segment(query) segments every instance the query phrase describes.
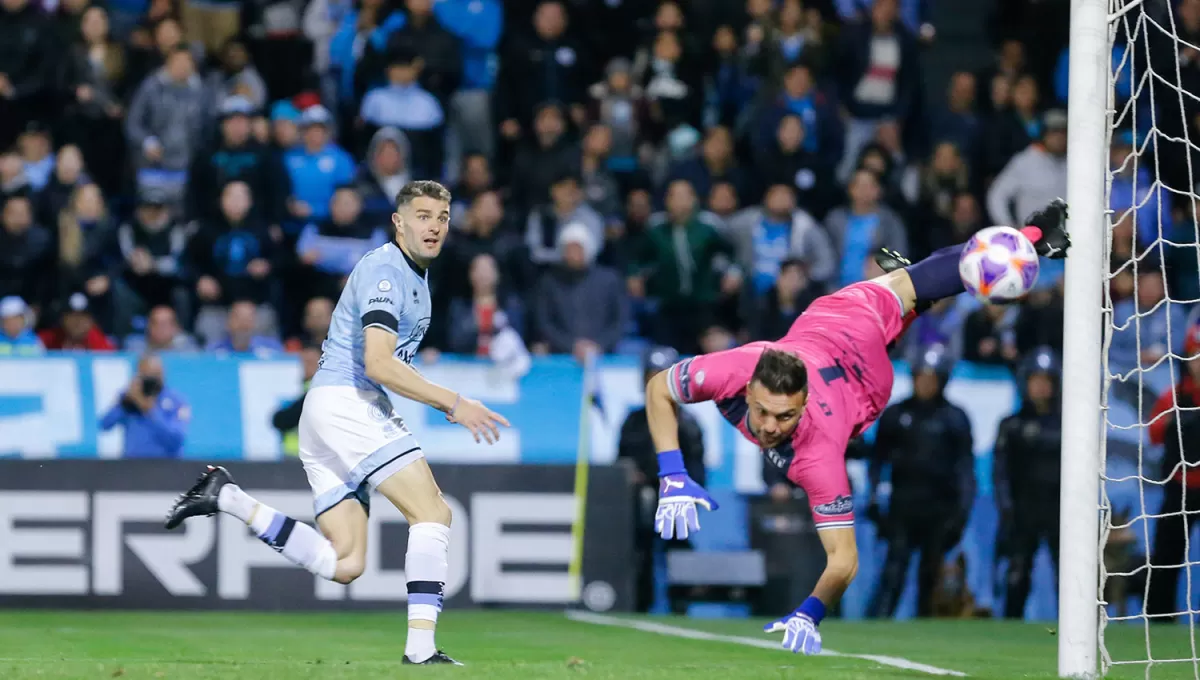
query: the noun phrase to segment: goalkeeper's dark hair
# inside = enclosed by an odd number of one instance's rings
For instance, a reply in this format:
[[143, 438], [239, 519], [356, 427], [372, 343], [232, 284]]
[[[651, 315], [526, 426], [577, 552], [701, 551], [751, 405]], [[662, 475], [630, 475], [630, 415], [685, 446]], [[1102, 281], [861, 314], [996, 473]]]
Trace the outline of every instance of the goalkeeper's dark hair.
[[425, 197], [432, 198], [449, 203], [451, 199], [451, 193], [445, 186], [438, 182], [430, 180], [409, 181], [401, 188], [396, 197], [395, 206], [397, 210], [413, 202], [416, 198]]
[[806, 365], [798, 356], [784, 351], [769, 349], [763, 352], [755, 367], [750, 382], [757, 382], [773, 394], [791, 395], [805, 391], [808, 385]]

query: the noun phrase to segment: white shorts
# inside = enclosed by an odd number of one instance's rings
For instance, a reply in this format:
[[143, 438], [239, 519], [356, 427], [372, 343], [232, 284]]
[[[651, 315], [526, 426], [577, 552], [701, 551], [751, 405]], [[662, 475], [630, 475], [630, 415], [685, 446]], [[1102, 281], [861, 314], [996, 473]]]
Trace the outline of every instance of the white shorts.
[[318, 516], [344, 500], [354, 497], [369, 511], [369, 493], [381, 482], [423, 456], [420, 446], [393, 409], [389, 400], [377, 392], [346, 386], [321, 386], [310, 389], [305, 397], [298, 429], [299, 455], [314, 495], [314, 515]]

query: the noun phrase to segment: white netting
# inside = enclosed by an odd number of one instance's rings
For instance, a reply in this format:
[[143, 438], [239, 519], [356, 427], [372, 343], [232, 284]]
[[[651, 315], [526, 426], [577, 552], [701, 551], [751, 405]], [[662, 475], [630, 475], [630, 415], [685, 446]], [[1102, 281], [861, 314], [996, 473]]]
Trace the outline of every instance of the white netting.
[[1110, 161], [1106, 184], [1108, 238], [1103, 254], [1108, 275], [1104, 289], [1104, 377], [1101, 406], [1106, 426], [1101, 459], [1101, 564], [1100, 659], [1105, 672], [1112, 666], [1145, 666], [1145, 677], [1191, 677], [1200, 680], [1195, 630], [1200, 598], [1200, 544], [1189, 537], [1200, 510], [1200, 438], [1186, 442], [1186, 427], [1178, 428], [1197, 408], [1179, 403], [1174, 396], [1189, 372], [1184, 343], [1200, 297], [1200, 249], [1196, 225], [1200, 206], [1197, 183], [1200, 172], [1200, 0], [1109, 0], [1112, 57], [1109, 141]]

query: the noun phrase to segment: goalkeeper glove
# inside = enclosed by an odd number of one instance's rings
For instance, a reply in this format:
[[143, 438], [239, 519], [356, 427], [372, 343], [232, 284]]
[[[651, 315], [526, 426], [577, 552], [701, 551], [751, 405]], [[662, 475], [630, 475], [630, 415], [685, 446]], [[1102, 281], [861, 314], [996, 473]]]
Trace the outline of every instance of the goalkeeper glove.
[[802, 605], [789, 615], [764, 626], [764, 632], [769, 633], [784, 632], [782, 646], [794, 653], [802, 653], [806, 655], [820, 654], [822, 646], [821, 636], [817, 627], [824, 614], [824, 604], [815, 597], [810, 597]]
[[1057, 198], [1045, 207], [1028, 216], [1024, 224], [1036, 227], [1042, 232], [1042, 236], [1035, 244], [1035, 249], [1040, 256], [1052, 259], [1064, 259], [1071, 244], [1069, 236], [1066, 230], [1066, 222], [1068, 218], [1068, 206], [1063, 199]]
[[703, 488], [688, 476], [683, 465], [682, 456], [679, 449], [658, 454], [660, 486], [660, 495], [655, 517], [655, 531], [664, 539], [669, 540], [675, 538], [686, 540], [690, 534], [700, 530], [697, 506], [703, 507], [707, 510], [716, 510], [719, 506]]

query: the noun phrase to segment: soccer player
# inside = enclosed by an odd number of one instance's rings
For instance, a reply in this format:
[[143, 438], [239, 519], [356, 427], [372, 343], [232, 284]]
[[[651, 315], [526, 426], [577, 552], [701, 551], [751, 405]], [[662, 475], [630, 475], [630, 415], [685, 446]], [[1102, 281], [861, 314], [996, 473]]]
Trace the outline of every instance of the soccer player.
[[[838, 602], [858, 570], [852, 497], [843, 457], [849, 441], [871, 425], [890, 399], [894, 374], [886, 348], [927, 305], [965, 291], [958, 269], [962, 245], [941, 249], [915, 265], [887, 250], [876, 257], [886, 273], [870, 281], [853, 284], [817, 300], [794, 323], [786, 336], [775, 342], [755, 342], [736, 348], [686, 359], [655, 375], [647, 385], [646, 409], [658, 457], [660, 492], [655, 528], [664, 539], [685, 538], [699, 528], [697, 506], [716, 511], [717, 505], [705, 490], [687, 475], [680, 451], [677, 422], [677, 404], [713, 401], [724, 417], [750, 441], [760, 446], [766, 459], [806, 492], [827, 558], [826, 567], [813, 592], [796, 610], [765, 627], [765, 632], [784, 632], [783, 646], [796, 653], [819, 654], [822, 642], [818, 627], [828, 608]], [[1062, 258], [1070, 244], [1065, 228], [1066, 204], [1058, 199], [1029, 218], [1023, 231], [1043, 257]]]
[[325, 579], [348, 584], [363, 573], [367, 546], [369, 491], [375, 490], [396, 506], [410, 523], [406, 559], [409, 622], [403, 664], [459, 664], [436, 648], [434, 630], [443, 599], [451, 515], [419, 445], [396, 414], [384, 389], [441, 410], [449, 421], [470, 429], [476, 440], [495, 441], [508, 421], [477, 401], [426, 380], [410, 365], [430, 323], [430, 297], [426, 271], [440, 252], [448, 231], [451, 194], [434, 181], [416, 181], [403, 185], [396, 198], [393, 241], [366, 254], [354, 268], [336, 306], [319, 365], [306, 396], [299, 424], [299, 455], [314, 495], [314, 511], [320, 532], [261, 503], [237, 486], [224, 468], [212, 466], [169, 512], [165, 526], [170, 530], [189, 517], [223, 512], [241, 519], [263, 541], [292, 562]]

